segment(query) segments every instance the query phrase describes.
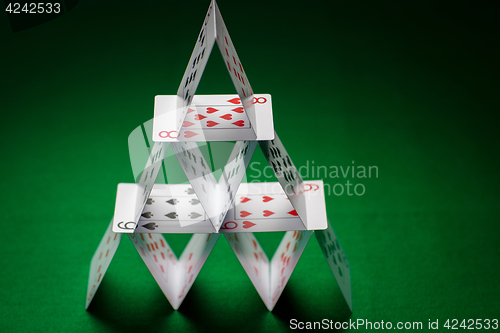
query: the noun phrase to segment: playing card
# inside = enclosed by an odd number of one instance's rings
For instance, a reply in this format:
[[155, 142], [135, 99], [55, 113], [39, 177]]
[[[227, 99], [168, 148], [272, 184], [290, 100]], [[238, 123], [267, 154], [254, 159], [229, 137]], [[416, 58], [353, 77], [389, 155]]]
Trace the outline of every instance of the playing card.
[[341, 247], [332, 227], [328, 220], [328, 228], [325, 230], [316, 230], [316, 236], [319, 245], [327, 261], [345, 299], [351, 311], [352, 311], [352, 301], [349, 263], [345, 254]]
[[[134, 129], [130, 134], [128, 138], [129, 155], [134, 176], [135, 181], [140, 182], [140, 177], [144, 170], [145, 163], [148, 159], [154, 146], [154, 142], [152, 139], [153, 119], [150, 119]], [[166, 183], [164, 176], [164, 167], [162, 164], [162, 168], [158, 173], [155, 183]], [[165, 146], [165, 155], [164, 160], [168, 157], [167, 155], [169, 151], [167, 146]], [[171, 156], [173, 154], [170, 149]]]
[[259, 142], [261, 148], [269, 164], [272, 168], [277, 178], [287, 195], [295, 195], [298, 193], [302, 186], [303, 181], [299, 173], [276, 133], [274, 140], [262, 141]]
[[239, 220], [256, 218], [254, 219], [270, 219], [294, 217], [298, 216], [286, 195], [283, 193], [278, 194], [248, 195], [239, 198], [239, 202], [235, 207], [235, 219]]
[[103, 237], [99, 244], [97, 249], [91, 260], [89, 280], [87, 291], [86, 308], [88, 308], [96, 292], [99, 287], [106, 272], [124, 234], [115, 233], [112, 231], [113, 221], [111, 221], [107, 228]]
[[220, 177], [218, 185], [221, 189], [219, 192], [221, 195], [222, 201], [221, 214], [219, 219], [221, 223], [224, 220], [229, 209], [233, 203], [235, 195], [241, 183], [246, 170], [256, 148], [256, 141], [238, 141], [235, 145]]
[[235, 197], [234, 203], [230, 208], [226, 216], [220, 232], [251, 232], [325, 229], [327, 227], [326, 212], [326, 208], [324, 205], [324, 190], [322, 181], [308, 181], [303, 184], [304, 189], [303, 194], [305, 202], [305, 212], [312, 222], [306, 227], [285, 193], [280, 183], [275, 182], [261, 183], [243, 183], [241, 184]]
[[128, 138], [129, 155], [135, 182], [139, 182], [141, 176], [145, 166], [145, 161], [147, 161], [151, 153], [149, 145], [144, 135], [144, 129], [142, 125], [134, 129], [130, 134]]
[[253, 92], [246, 74], [228, 32], [219, 9], [214, 0], [215, 7], [217, 43], [233, 83], [241, 100], [247, 114], [252, 124], [256, 124], [256, 113], [253, 101]]
[[211, 128], [226, 129], [251, 128], [251, 126], [247, 116], [241, 109], [241, 111], [233, 106], [203, 106], [197, 105], [190, 108], [189, 109], [186, 117], [183, 123], [183, 128], [192, 130], [197, 129]]
[[215, 41], [215, 2], [212, 1], [205, 17], [201, 30], [199, 34], [193, 51], [177, 92], [176, 113], [177, 114], [176, 131], [179, 132], [184, 118], [197, 88]]
[[[143, 211], [139, 220], [139, 225], [144, 225], [151, 230], [155, 229], [152, 225], [148, 226], [149, 221], [155, 221], [178, 222], [176, 223], [169, 223], [169, 225], [179, 225], [182, 227], [204, 221], [208, 221], [208, 217], [204, 210], [191, 185], [179, 184], [168, 185], [166, 184], [155, 184], [147, 201]], [[211, 228], [206, 232], [211, 232], [215, 230]]]
[[205, 159], [198, 146], [195, 142], [180, 142], [176, 143], [172, 143], [172, 147], [176, 156], [184, 171], [205, 212], [206, 212], [215, 229], [219, 228], [220, 203], [219, 202], [217, 182], [208, 163]]
[[312, 190], [310, 187], [305, 185], [298, 171], [276, 133], [275, 139], [267, 141], [260, 141], [259, 144], [264, 154], [276, 177], [283, 188], [298, 215], [306, 227], [306, 229], [313, 229], [312, 225], [316, 223], [317, 219], [317, 212], [321, 212], [321, 220], [326, 222], [326, 210], [324, 207], [324, 201], [314, 200], [315, 208], [307, 209], [305, 204], [309, 201], [308, 199], [317, 195], [317, 189]]
[[175, 299], [177, 276], [176, 268], [177, 258], [164, 238], [161, 234], [129, 234], [130, 239], [134, 245], [134, 246], [158, 284], [160, 288], [168, 300], [172, 304]]
[[143, 172], [137, 184], [119, 184], [117, 192], [117, 196], [115, 206], [115, 213], [113, 223], [113, 232], [119, 232], [132, 233], [136, 227], [137, 223], [152, 189], [158, 174], [162, 166], [162, 162], [164, 158], [166, 149], [168, 148], [168, 143], [155, 143]]
[[226, 239], [252, 282], [263, 301], [267, 304], [269, 297], [269, 261], [266, 255], [253, 233], [226, 233], [225, 235]]
[[301, 231], [287, 231], [271, 260], [270, 269], [270, 296], [266, 305], [271, 310], [273, 309], [276, 303], [291, 275], [299, 259], [313, 232], [312, 230], [303, 230]]
[[270, 262], [253, 233], [228, 233], [224, 235], [250, 279], [269, 310], [272, 310], [275, 305], [294, 269], [313, 231], [287, 231]]
[[252, 141], [238, 141], [233, 148], [228, 161], [223, 171], [218, 183], [195, 142], [186, 142], [172, 143], [173, 149], [181, 164], [189, 181], [192, 186], [215, 229], [219, 229], [232, 202], [235, 194], [244, 175], [249, 162], [256, 146], [256, 142]]
[[187, 293], [191, 287], [209, 255], [219, 238], [220, 234], [194, 234], [179, 259], [179, 266], [178, 268], [180, 272], [179, 277], [180, 287], [177, 291], [177, 302], [174, 308], [177, 309], [180, 304], [184, 299]]
[[271, 95], [267, 94], [258, 94], [253, 97], [253, 104], [255, 111], [255, 121], [251, 122], [248, 114], [244, 108], [239, 95], [195, 95], [182, 120], [182, 127], [180, 132], [176, 125], [179, 120], [176, 111], [176, 105], [177, 97], [170, 95], [160, 95], [155, 97], [154, 116], [152, 138], [155, 142], [168, 142], [191, 141], [199, 142], [208, 141], [230, 141], [253, 140], [270, 140], [274, 138]]
[[201, 269], [211, 251], [217, 242], [219, 234], [194, 234], [178, 260], [177, 257], [161, 234], [148, 234], [130, 234], [129, 236], [140, 255], [168, 300], [174, 309], [178, 309]]

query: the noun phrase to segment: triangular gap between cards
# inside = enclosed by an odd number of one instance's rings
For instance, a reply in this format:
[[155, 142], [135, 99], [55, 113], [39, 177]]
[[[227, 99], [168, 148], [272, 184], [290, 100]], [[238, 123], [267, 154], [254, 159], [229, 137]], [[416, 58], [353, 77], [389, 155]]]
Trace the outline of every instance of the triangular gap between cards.
[[255, 133], [256, 121], [255, 108], [253, 104], [253, 92], [240, 60], [235, 49], [216, 2], [212, 0], [196, 42], [185, 72], [180, 84], [177, 94], [178, 98], [177, 109], [177, 131], [181, 137], [185, 128], [182, 125], [186, 118], [188, 110], [202, 77], [207, 63], [213, 50], [214, 44], [217, 44], [236, 91], [243, 105], [244, 111], [250, 121], [252, 130], [256, 139], [258, 133]]
[[[305, 188], [303, 181], [281, 142], [275, 132], [275, 139], [268, 141], [260, 141], [259, 145], [276, 178], [292, 206], [289, 213], [299, 217], [305, 229], [317, 227], [318, 224], [326, 226], [326, 211], [322, 186], [315, 185], [318, 192], [314, 191], [308, 192], [309, 188]], [[212, 193], [216, 193], [216, 197], [209, 195], [212, 204], [208, 205], [210, 211], [207, 212], [214, 227], [218, 232], [229, 209], [233, 204], [235, 196], [252, 158], [257, 142], [253, 141], [238, 141], [234, 146], [228, 161], [225, 165], [222, 175], [214, 188], [209, 188]], [[196, 186], [195, 179], [189, 178], [189, 173], [193, 167], [188, 164], [194, 162], [189, 151], [192, 150], [193, 155], [200, 155], [198, 146], [194, 143], [181, 142], [173, 143], [173, 147], [181, 147], [183, 151], [176, 154], [195, 191], [200, 191], [200, 185]], [[190, 160], [183, 164], [182, 156], [187, 154]], [[317, 221], [307, 223], [308, 219], [312, 221], [314, 216]], [[199, 198], [207, 193], [197, 193]], [[316, 195], [319, 200], [314, 200]], [[190, 148], [185, 151], [184, 147]], [[274, 214], [271, 210], [269, 214]]]
[[[267, 141], [259, 141], [259, 146], [264, 156], [266, 163], [257, 162], [264, 166], [259, 170], [251, 164], [254, 157], [247, 164], [252, 165], [251, 169], [260, 171], [259, 176], [264, 175], [266, 178], [266, 182], [273, 182], [278, 181], [281, 187], [282, 193], [266, 193], [280, 196], [285, 195], [291, 204], [291, 208], [288, 212], [289, 216], [285, 214], [285, 217], [299, 216], [300, 219], [305, 229], [312, 229], [317, 226], [312, 223], [307, 224], [307, 219], [317, 215], [320, 224], [326, 224], [326, 211], [322, 189], [318, 185], [315, 189], [317, 193], [312, 193], [303, 181], [299, 173], [275, 132], [275, 139]], [[272, 217], [276, 213], [267, 209], [263, 212], [263, 217]], [[272, 170], [271, 177], [268, 177], [268, 164]], [[318, 200], [314, 200], [312, 196], [318, 194]], [[234, 202], [235, 206], [245, 199], [239, 198], [240, 202]], [[257, 187], [258, 185], [247, 184], [250, 187]], [[311, 212], [314, 208], [315, 212]]]
[[[217, 231], [224, 217], [221, 211], [223, 205], [220, 201], [224, 196], [219, 195], [219, 188], [212, 171], [213, 165], [211, 160], [212, 154], [209, 150], [210, 148], [206, 142], [180, 142], [170, 144], [163, 161], [164, 173], [168, 183], [181, 183], [185, 181], [184, 176], [179, 176], [184, 174], [191, 185], [194, 193], [203, 207], [204, 211], [208, 215], [213, 226]], [[143, 163], [135, 163], [133, 154], [148, 156], [149, 146], [154, 144], [151, 138], [152, 132], [152, 120], [143, 124], [143, 128], [136, 128], [129, 137], [129, 146], [135, 150], [130, 152], [131, 156], [132, 167], [139, 167]], [[238, 143], [230, 144], [227, 150], [231, 150], [232, 155], [238, 148]], [[147, 205], [141, 215], [146, 218], [150, 218], [153, 216], [148, 216]], [[170, 147], [179, 162], [174, 162], [172, 157]], [[181, 215], [179, 212], [172, 212], [174, 218]], [[178, 172], [180, 166], [184, 172]], [[134, 175], [139, 174], [134, 169]], [[224, 153], [221, 159], [224, 160]]]
[[178, 258], [165, 239], [162, 234], [145, 234], [130, 234], [129, 237], [166, 297], [174, 309], [178, 309], [194, 282], [205, 262], [208, 256], [217, 242], [219, 234], [193, 234], [190, 240], [183, 250]]
[[[151, 148], [154, 143], [151, 139], [152, 120], [150, 120], [133, 130], [128, 139], [129, 145], [129, 151], [134, 177], [140, 180], [144, 166], [144, 159], [148, 159]], [[162, 163], [162, 170], [158, 174], [155, 184], [189, 184], [189, 181], [172, 148], [171, 144], [169, 144]], [[141, 214], [142, 218], [155, 220], [148, 206], [152, 203], [149, 197]], [[166, 216], [172, 219], [176, 219], [176, 215], [180, 215], [173, 201], [170, 207], [171, 211], [167, 212]], [[187, 189], [187, 191], [192, 191], [185, 194], [185, 196], [194, 194], [199, 202], [202, 202], [192, 187]], [[207, 144], [200, 143], [201, 150], [207, 150]], [[206, 210], [203, 206], [203, 211], [206, 212]], [[168, 216], [169, 213], [173, 216]]]
[[254, 233], [230, 233], [224, 234], [228, 242], [253, 284], [267, 308], [271, 311], [274, 307], [286, 285], [311, 236], [313, 231], [304, 230], [300, 231], [286, 231], [279, 244], [275, 249], [270, 259], [264, 251], [260, 243], [256, 238]]
[[257, 144], [255, 141], [237, 141], [232, 148], [231, 153], [218, 182], [213, 175], [207, 168], [207, 163], [195, 142], [184, 142], [172, 143], [172, 146], [181, 165], [192, 186], [198, 197], [202, 201], [209, 218], [216, 231], [219, 230], [240, 184], [249, 161]]

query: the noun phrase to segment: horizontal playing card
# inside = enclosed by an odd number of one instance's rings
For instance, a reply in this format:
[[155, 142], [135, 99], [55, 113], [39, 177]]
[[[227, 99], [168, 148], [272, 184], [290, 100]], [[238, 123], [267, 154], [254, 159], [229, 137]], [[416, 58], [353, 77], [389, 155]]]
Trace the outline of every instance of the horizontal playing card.
[[323, 182], [319, 180], [304, 182], [302, 193], [304, 200], [304, 211], [310, 219], [311, 223], [306, 227], [293, 206], [292, 203], [286, 195], [280, 183], [276, 182], [258, 183], [242, 183], [239, 188], [235, 198], [234, 205], [227, 213], [221, 232], [250, 232], [273, 231], [302, 230], [321, 230], [327, 227], [326, 211], [324, 195]]
[[271, 140], [274, 138], [274, 132], [271, 97], [269, 94], [260, 94], [253, 97], [253, 104], [255, 111], [255, 121], [250, 121], [241, 101], [239, 95], [195, 95], [182, 122], [182, 127], [180, 131], [176, 128], [179, 115], [177, 111], [177, 95], [160, 95], [155, 97], [155, 105], [153, 125], [153, 142], [169, 142], [192, 141], [198, 142], [209, 141]]

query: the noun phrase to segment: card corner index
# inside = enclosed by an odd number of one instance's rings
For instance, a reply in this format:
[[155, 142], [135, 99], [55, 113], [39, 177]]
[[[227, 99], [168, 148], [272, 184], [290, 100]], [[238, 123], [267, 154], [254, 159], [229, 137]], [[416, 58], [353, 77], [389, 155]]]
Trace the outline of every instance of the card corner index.
[[306, 195], [306, 226], [308, 230], [324, 230], [328, 228], [328, 222], [326, 212], [326, 207], [323, 180], [315, 180], [313, 181], [304, 181], [302, 189]]
[[115, 204], [115, 208], [113, 220], [113, 232], [118, 233], [131, 233], [134, 231], [137, 224], [134, 220], [137, 214], [137, 199], [140, 186], [134, 183], [119, 183], [117, 187], [117, 191]]

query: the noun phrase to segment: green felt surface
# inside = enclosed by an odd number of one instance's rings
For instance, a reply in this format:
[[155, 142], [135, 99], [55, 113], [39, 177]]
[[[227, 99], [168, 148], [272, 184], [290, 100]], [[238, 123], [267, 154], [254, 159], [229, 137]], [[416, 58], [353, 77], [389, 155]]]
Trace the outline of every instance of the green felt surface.
[[[254, 91], [272, 94], [275, 128], [296, 165], [326, 166], [378, 166], [378, 178], [323, 177], [326, 184], [362, 183], [366, 190], [363, 196], [330, 193], [326, 198], [327, 213], [350, 261], [354, 312], [350, 314], [314, 236], [309, 243], [274, 311], [269, 313], [224, 238], [220, 239], [178, 312], [173, 310], [128, 239], [124, 238], [89, 310], [84, 309], [90, 260], [113, 213], [117, 183], [133, 181], [127, 143], [129, 132], [153, 116], [154, 95], [175, 94], [208, 6], [208, 1], [80, 1], [69, 12], [43, 24], [13, 33], [5, 12], [0, 13], [0, 44], [1, 176], [0, 188], [3, 235], [0, 245], [0, 332], [102, 332], [289, 331], [289, 321], [354, 320], [423, 322], [439, 319], [440, 329], [446, 319], [491, 319], [500, 317], [499, 185], [499, 21], [498, 8], [489, 2], [455, 1], [300, 1], [217, 2]], [[234, 89], [216, 48], [199, 87], [199, 94], [233, 93]], [[258, 234], [270, 255], [281, 234]], [[189, 238], [172, 234], [167, 239], [178, 252]]]

